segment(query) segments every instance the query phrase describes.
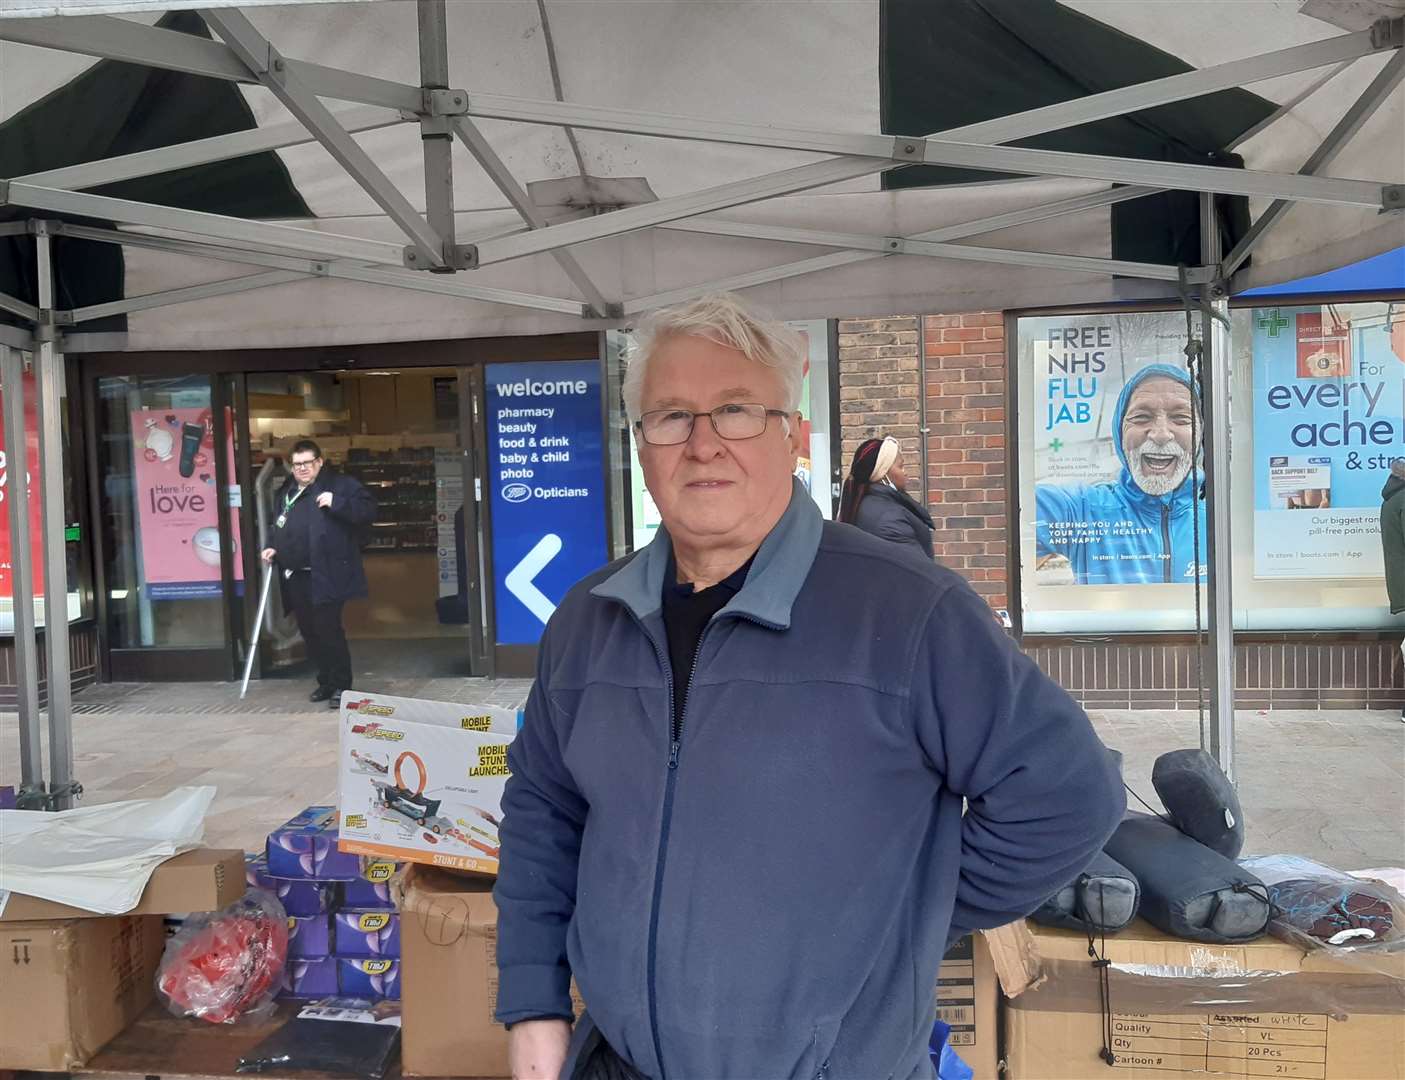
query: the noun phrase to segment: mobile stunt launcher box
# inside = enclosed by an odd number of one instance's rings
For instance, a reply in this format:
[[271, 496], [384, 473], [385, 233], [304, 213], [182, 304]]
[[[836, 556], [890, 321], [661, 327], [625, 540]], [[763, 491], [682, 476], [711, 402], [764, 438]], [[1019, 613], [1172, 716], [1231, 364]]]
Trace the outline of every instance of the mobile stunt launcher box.
[[428, 701], [349, 691], [342, 694], [339, 759], [340, 851], [490, 874], [497, 874], [502, 792], [508, 777], [507, 750], [521, 723], [516, 709]]

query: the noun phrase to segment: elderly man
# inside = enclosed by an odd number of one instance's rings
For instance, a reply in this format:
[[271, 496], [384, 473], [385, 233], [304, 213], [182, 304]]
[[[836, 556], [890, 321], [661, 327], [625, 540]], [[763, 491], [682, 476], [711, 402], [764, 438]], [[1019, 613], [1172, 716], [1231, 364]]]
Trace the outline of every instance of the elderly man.
[[[1069, 561], [1076, 584], [1191, 583], [1205, 574], [1205, 507], [1192, 466], [1200, 448], [1192, 445], [1192, 426], [1198, 412], [1187, 371], [1169, 364], [1153, 364], [1139, 370], [1124, 385], [1114, 411], [1115, 446], [1122, 468], [1116, 480], [1094, 484], [1037, 484], [1037, 556], [1063, 555]], [[1197, 524], [1200, 538], [1199, 554], [1194, 548]]]
[[[722, 295], [658, 314], [641, 328], [623, 389], [647, 484], [664, 522], [649, 548], [582, 581], [548, 624], [523, 728], [511, 747], [498, 885], [499, 1020], [509, 1025], [514, 1076], [588, 1078], [931, 1077], [928, 1045], [939, 961], [952, 938], [1021, 917], [1078, 874], [1118, 822], [1125, 807], [1118, 773], [1081, 709], [1015, 648], [960, 577], [847, 525], [826, 523], [793, 477], [803, 356], [795, 335]], [[574, 975], [589, 1009], [571, 1034], [570, 977]]]

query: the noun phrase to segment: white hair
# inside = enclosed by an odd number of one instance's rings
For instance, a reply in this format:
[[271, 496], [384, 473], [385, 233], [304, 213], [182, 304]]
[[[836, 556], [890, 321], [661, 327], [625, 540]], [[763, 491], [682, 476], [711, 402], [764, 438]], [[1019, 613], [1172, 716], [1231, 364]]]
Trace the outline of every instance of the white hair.
[[648, 364], [662, 344], [678, 336], [695, 336], [738, 351], [748, 358], [775, 370], [781, 382], [783, 398], [781, 406], [789, 414], [799, 409], [806, 356], [803, 337], [799, 332], [750, 306], [733, 293], [716, 293], [651, 313], [637, 326], [627, 353], [627, 367], [621, 390], [630, 422], [637, 421], [641, 415], [643, 385]]

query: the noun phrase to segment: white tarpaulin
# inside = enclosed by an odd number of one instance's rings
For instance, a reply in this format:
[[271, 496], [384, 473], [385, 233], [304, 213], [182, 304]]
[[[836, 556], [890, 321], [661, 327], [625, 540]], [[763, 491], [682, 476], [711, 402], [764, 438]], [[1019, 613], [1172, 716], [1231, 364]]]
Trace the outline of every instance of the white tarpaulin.
[[0, 810], [0, 909], [7, 893], [16, 892], [103, 914], [121, 914], [136, 906], [154, 869], [165, 860], [198, 846], [203, 838], [205, 814], [215, 794], [214, 786], [182, 787], [161, 798], [94, 805], [51, 813], [16, 810]]

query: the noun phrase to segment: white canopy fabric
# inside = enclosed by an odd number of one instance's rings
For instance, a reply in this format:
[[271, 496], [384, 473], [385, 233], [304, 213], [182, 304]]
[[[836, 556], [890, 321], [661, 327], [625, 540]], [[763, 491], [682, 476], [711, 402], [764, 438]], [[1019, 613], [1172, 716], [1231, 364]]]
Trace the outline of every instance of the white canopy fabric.
[[[879, 0], [543, 0], [447, 4], [449, 85], [479, 95], [557, 101], [581, 104], [712, 121], [855, 135], [882, 133]], [[130, 313], [125, 347], [135, 349], [239, 348], [528, 334], [627, 322], [640, 301], [673, 299], [741, 275], [844, 250], [756, 235], [772, 226], [874, 237], [903, 237], [1110, 189], [1106, 180], [1056, 176], [886, 191], [876, 174], [709, 212], [701, 220], [752, 235], [713, 235], [669, 224], [576, 244], [571, 250], [600, 295], [625, 309], [610, 320], [330, 277], [315, 277]], [[479, 118], [473, 121], [511, 174], [553, 223], [569, 220], [572, 206], [672, 199], [833, 158], [831, 154]], [[1093, 273], [1076, 267], [1024, 266], [871, 251], [868, 258], [743, 289], [780, 316], [797, 319], [1092, 303], [1175, 294], [1175, 283]], [[1293, 0], [1243, 0], [1219, 6], [1164, 0], [1072, 0], [1064, 5], [1201, 69], [1340, 36], [1398, 4], [1310, 0], [1315, 18]], [[412, 86], [421, 82], [415, 5], [385, 1], [281, 5], [247, 1], [237, 6], [281, 55]], [[1388, 47], [1370, 55], [1260, 82], [1249, 88], [1283, 111], [1234, 149], [1252, 172], [1297, 172], [1399, 50]], [[1405, 245], [1405, 216], [1373, 206], [1300, 202], [1265, 234], [1234, 288], [1280, 283]], [[322, 145], [311, 141], [275, 151], [313, 217], [286, 224], [403, 245], [407, 237]], [[356, 141], [418, 212], [427, 212], [420, 126], [386, 109], [326, 100], [336, 115], [360, 128]], [[1342, 148], [1322, 174], [1388, 185], [1405, 183], [1405, 92], [1400, 81]], [[1108, 205], [956, 240], [964, 245], [1111, 258], [1111, 209]], [[0, 125], [89, 69], [95, 57], [0, 39]], [[456, 235], [461, 244], [512, 234], [525, 228], [516, 210], [460, 140], [452, 148]], [[150, 27], [160, 10], [234, 7], [220, 0], [156, 5], [115, 0], [0, 0], [0, 37], [23, 37], [28, 16], [72, 27], [101, 12]], [[163, 250], [126, 248], [126, 298], [267, 271]], [[434, 279], [584, 303], [586, 297], [550, 251]], [[241, 82], [238, 88], [261, 129], [299, 123], [268, 88]], [[1270, 200], [1252, 198], [1251, 213], [1261, 214]], [[0, 160], [0, 178], [17, 179]]]

